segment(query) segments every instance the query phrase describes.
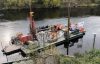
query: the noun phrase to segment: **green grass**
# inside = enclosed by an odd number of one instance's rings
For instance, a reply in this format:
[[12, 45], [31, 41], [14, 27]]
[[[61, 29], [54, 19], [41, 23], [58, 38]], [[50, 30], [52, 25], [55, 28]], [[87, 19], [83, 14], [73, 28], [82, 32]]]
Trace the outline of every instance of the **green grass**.
[[70, 57], [62, 55], [60, 57], [60, 64], [100, 64], [100, 50], [93, 50], [89, 52], [87, 52], [84, 54], [78, 54], [80, 53], [75, 54], [75, 57]]

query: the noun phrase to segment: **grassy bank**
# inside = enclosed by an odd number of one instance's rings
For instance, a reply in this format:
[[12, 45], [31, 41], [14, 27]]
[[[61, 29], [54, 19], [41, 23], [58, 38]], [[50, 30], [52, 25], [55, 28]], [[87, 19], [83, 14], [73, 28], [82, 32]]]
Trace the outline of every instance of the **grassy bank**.
[[63, 56], [60, 57], [60, 61], [61, 63], [59, 64], [100, 64], [100, 50], [93, 50], [89, 52], [87, 52], [84, 54], [77, 54], [79, 53], [75, 54], [75, 57], [70, 57], [61, 55]]

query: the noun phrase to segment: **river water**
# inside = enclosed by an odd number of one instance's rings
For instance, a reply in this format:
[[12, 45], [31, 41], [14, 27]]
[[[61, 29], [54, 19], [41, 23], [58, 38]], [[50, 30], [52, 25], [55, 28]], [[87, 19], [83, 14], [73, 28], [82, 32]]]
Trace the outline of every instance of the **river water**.
[[[92, 49], [93, 47], [93, 33], [96, 33], [96, 37], [95, 46], [96, 49], [100, 49], [100, 45], [99, 47], [100, 43], [100, 16], [93, 16], [95, 15], [91, 16], [91, 15], [86, 16], [82, 15], [81, 17], [81, 12], [79, 12], [80, 14], [76, 17], [71, 17], [71, 22], [73, 23], [84, 22], [84, 26], [86, 30], [86, 33], [84, 37], [77, 42], [79, 43], [75, 43], [74, 46], [70, 47], [69, 48], [69, 55], [73, 55], [73, 54], [78, 52], [79, 53], [85, 53], [83, 52], [88, 51]], [[27, 19], [27, 15], [24, 11], [24, 13], [19, 15], [20, 14], [15, 13], [15, 15], [13, 10], [12, 14], [10, 11], [9, 13], [7, 12], [5, 13], [8, 13], [7, 16], [5, 16], [4, 19], [2, 19], [0, 23], [0, 43], [1, 43], [2, 43], [3, 47], [8, 46], [9, 44], [9, 43], [11, 36], [16, 35], [16, 33], [21, 32], [25, 34], [29, 33], [29, 21]], [[55, 24], [60, 23], [64, 25], [67, 25], [67, 20], [69, 19], [65, 18], [66, 15], [63, 11], [63, 17], [62, 17], [61, 13], [59, 18], [58, 15], [59, 17], [59, 13], [55, 11], [54, 12], [56, 13], [52, 14], [48, 12], [43, 15], [44, 14], [40, 14], [40, 17], [38, 12], [37, 18], [34, 19], [36, 19], [41, 17], [43, 18], [35, 21], [36, 22], [36, 26], [42, 26], [51, 25]], [[5, 62], [6, 62], [6, 57], [0, 50], [0, 59], [0, 63]], [[56, 48], [61, 52], [59, 53], [66, 54], [66, 50], [63, 46], [63, 45], [60, 46]], [[47, 18], [49, 17], [45, 15], [49, 15], [47, 14], [49, 13], [51, 16], [51, 18]], [[1, 44], [0, 45], [0, 49], [1, 51], [2, 49], [2, 48]], [[2, 22], [2, 21], [6, 21], [7, 22]], [[44, 20], [44, 15], [45, 17], [45, 18]], [[7, 19], [7, 20], [3, 20], [5, 19]], [[11, 14], [9, 14], [10, 12]], [[83, 14], [85, 14], [84, 12]], [[14, 14], [14, 16], [12, 15]], [[88, 12], [89, 14], [89, 11]], [[76, 13], [75, 14], [76, 16]], [[10, 58], [9, 59], [10, 61]]]
[[[100, 16], [90, 16], [86, 17], [73, 17], [71, 18], [71, 22], [75, 23], [79, 22], [83, 22], [83, 20], [85, 24], [84, 24], [86, 31], [86, 33], [84, 37], [83, 36], [83, 41], [81, 40], [79, 40], [79, 42], [74, 44], [74, 46], [70, 47], [69, 50], [69, 54], [72, 55], [75, 53], [79, 52], [81, 53], [85, 53], [83, 52], [88, 51], [92, 49], [93, 41], [93, 33], [97, 33], [96, 39], [95, 46], [96, 49], [100, 49], [100, 45], [99, 47], [100, 43]], [[10, 37], [14, 35], [16, 35], [17, 32], [24, 32], [22, 33], [27, 34], [29, 31], [29, 27], [28, 29], [29, 25], [28, 27], [29, 23], [28, 20], [17, 20], [13, 22], [12, 21], [6, 22], [0, 22], [0, 33], [1, 39], [0, 37], [0, 42], [2, 42], [3, 47], [9, 45]], [[36, 25], [39, 26], [50, 25], [60, 23], [66, 25], [67, 21], [67, 18], [56, 18], [54, 19], [45, 19], [40, 21], [36, 21]], [[0, 52], [0, 62], [2, 62], [6, 61], [6, 57], [4, 56], [3, 55], [1, 51]], [[64, 46], [62, 45], [63, 46], [59, 46], [58, 49], [59, 49], [61, 53], [66, 54], [66, 49], [62, 47]], [[82, 47], [78, 47], [78, 45], [82, 45]], [[2, 49], [1, 45], [0, 47], [0, 51]]]

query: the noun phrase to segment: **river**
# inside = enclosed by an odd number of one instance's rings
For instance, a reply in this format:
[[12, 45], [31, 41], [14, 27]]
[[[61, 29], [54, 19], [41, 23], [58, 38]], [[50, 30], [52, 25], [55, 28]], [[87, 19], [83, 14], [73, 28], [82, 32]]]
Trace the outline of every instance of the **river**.
[[[85, 53], [83, 52], [88, 51], [92, 49], [93, 47], [93, 33], [96, 33], [96, 37], [95, 46], [96, 49], [100, 49], [100, 45], [99, 47], [100, 43], [100, 16], [79, 16], [75, 17], [71, 17], [71, 22], [73, 23], [84, 22], [84, 26], [86, 30], [86, 34], [85, 35], [83, 38], [83, 40], [80, 39], [77, 44], [76, 42], [74, 45], [75, 46], [69, 47], [69, 54], [72, 55], [75, 53], [79, 52], [80, 53]], [[9, 46], [9, 43], [11, 36], [16, 35], [17, 32], [21, 32], [25, 34], [27, 34], [29, 31], [29, 21], [27, 19], [27, 17], [23, 19], [22, 18], [17, 20], [7, 20], [7, 22], [0, 22], [0, 43], [2, 42], [3, 47], [7, 46], [8, 44]], [[59, 17], [61, 18], [48, 18], [34, 21], [36, 22], [36, 26], [42, 26], [55, 24], [60, 23], [66, 25], [67, 25], [67, 18], [63, 17]], [[0, 52], [0, 63], [5, 62], [6, 62], [6, 58], [1, 51]], [[62, 46], [64, 45], [60, 46], [59, 45], [58, 50], [61, 52], [59, 53], [66, 54], [66, 49]], [[1, 45], [0, 47], [0, 50], [2, 49]], [[78, 46], [81, 45], [81, 47]], [[4, 19], [3, 21], [5, 21]]]

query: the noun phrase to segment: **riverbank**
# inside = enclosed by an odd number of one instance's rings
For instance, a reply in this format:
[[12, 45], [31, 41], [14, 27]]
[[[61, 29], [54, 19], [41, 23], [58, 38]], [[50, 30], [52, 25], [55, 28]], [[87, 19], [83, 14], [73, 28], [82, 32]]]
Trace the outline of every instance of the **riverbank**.
[[66, 56], [62, 55], [60, 58], [60, 62], [62, 62], [59, 64], [100, 64], [100, 50], [93, 50], [88, 52], [87, 52], [83, 54], [76, 53], [74, 57]]

